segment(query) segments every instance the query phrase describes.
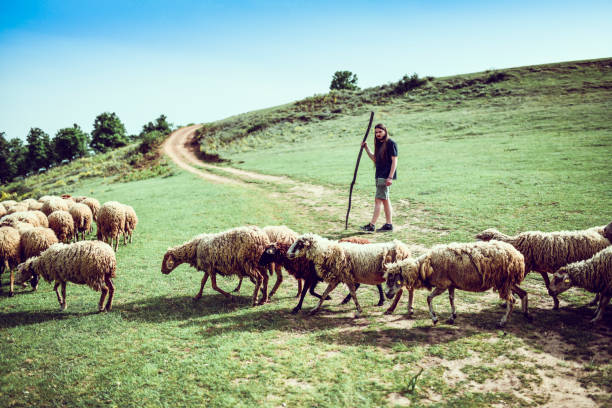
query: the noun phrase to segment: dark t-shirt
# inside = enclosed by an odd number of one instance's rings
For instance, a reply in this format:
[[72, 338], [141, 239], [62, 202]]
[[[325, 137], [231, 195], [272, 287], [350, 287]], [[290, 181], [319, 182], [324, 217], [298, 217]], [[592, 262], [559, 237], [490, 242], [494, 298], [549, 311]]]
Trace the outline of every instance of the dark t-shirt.
[[[377, 160], [375, 164], [376, 168], [375, 177], [378, 178], [388, 178], [392, 163], [391, 158], [393, 156], [398, 156], [398, 151], [396, 143], [389, 137], [387, 140], [387, 146], [384, 159], [380, 161], [380, 164]], [[393, 180], [397, 178], [397, 167], [393, 176]]]

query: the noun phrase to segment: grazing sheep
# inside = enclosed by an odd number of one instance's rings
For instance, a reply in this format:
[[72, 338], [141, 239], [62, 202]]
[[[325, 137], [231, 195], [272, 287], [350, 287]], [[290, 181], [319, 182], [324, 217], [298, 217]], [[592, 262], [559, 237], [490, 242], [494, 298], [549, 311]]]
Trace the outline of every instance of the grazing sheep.
[[267, 290], [268, 277], [266, 271], [258, 265], [258, 261], [265, 248], [270, 244], [267, 234], [261, 229], [257, 227], [239, 227], [214, 234], [202, 234], [181, 245], [168, 249], [163, 258], [161, 272], [168, 275], [174, 268], [185, 262], [204, 273], [200, 289], [194, 300], [200, 299], [202, 295], [204, 286], [209, 276], [210, 276], [213, 289], [227, 297], [232, 296], [216, 286], [216, 273], [226, 276], [233, 275], [249, 277], [255, 281], [255, 287], [252, 300], [253, 305], [257, 305], [257, 296], [261, 286], [263, 293], [259, 305], [268, 301]]
[[0, 205], [2, 205], [6, 208], [10, 207], [17, 204], [17, 201], [13, 200], [6, 200], [1, 202], [0, 201]]
[[18, 212], [24, 212], [28, 211], [28, 206], [24, 204], [18, 203], [16, 204], [11, 206], [7, 208], [7, 214], [12, 214]]
[[38, 210], [29, 210], [28, 213], [33, 214], [38, 220], [39, 227], [49, 228], [48, 227], [48, 219], [47, 217], [42, 211]]
[[[21, 240], [21, 262], [25, 261], [33, 257], [38, 256], [52, 245], [59, 242], [53, 230], [49, 228], [39, 227], [35, 227], [24, 230], [20, 230]], [[31, 281], [32, 287], [35, 292], [38, 284], [38, 275], [34, 275]]]
[[73, 219], [74, 225], [74, 230], [76, 241], [79, 237], [79, 233], [81, 233], [81, 240], [85, 240], [85, 233], [90, 231], [93, 219], [93, 215], [90, 209], [87, 205], [80, 203], [76, 203], [70, 208], [69, 212]]
[[26, 211], [22, 212], [17, 212], [10, 214], [6, 215], [0, 219], [0, 226], [15, 226], [19, 223], [27, 223], [33, 226], [43, 226], [44, 222], [36, 212], [32, 211]]
[[525, 272], [536, 271], [541, 274], [549, 294], [553, 299], [554, 303], [553, 310], [559, 309], [559, 299], [551, 293], [548, 273], [554, 273], [557, 269], [570, 263], [588, 259], [601, 250], [612, 244], [604, 235], [604, 227], [595, 227], [586, 230], [549, 232], [531, 231], [524, 232], [514, 236], [508, 236], [494, 229], [488, 229], [476, 235], [477, 240], [488, 241], [492, 239], [509, 243], [521, 252], [525, 258]]
[[68, 211], [69, 207], [66, 201], [59, 197], [50, 197], [44, 201], [41, 210], [45, 215], [49, 216], [52, 212], [61, 210], [64, 211]]
[[100, 204], [98, 200], [94, 198], [86, 198], [81, 202], [84, 204], [88, 206], [92, 212], [93, 218], [93, 220], [97, 222], [97, 218], [98, 212], [101, 208]]
[[120, 235], [124, 233], [125, 227], [125, 210], [123, 204], [114, 201], [110, 201], [103, 204], [98, 212], [97, 227], [97, 239], [109, 243], [112, 247], [113, 239], [115, 240], [115, 244], [114, 248], [116, 252], [118, 248], [118, 240]]
[[410, 256], [410, 251], [405, 245], [396, 240], [392, 242], [372, 244], [357, 244], [345, 242], [340, 243], [326, 239], [315, 234], [308, 233], [299, 237], [289, 249], [287, 255], [289, 259], [304, 257], [313, 262], [318, 276], [329, 284], [318, 304], [309, 314], [314, 314], [319, 311], [323, 302], [334, 288], [341, 282], [347, 285], [357, 309], [356, 318], [362, 311], [355, 294], [355, 284], [360, 283], [375, 285], [383, 282], [384, 264], [398, 261]]
[[[98, 311], [110, 311], [114, 294], [114, 285], [112, 280], [116, 275], [116, 260], [114, 252], [108, 244], [97, 241], [81, 241], [76, 243], [66, 244], [58, 243], [53, 245], [39, 255], [24, 262], [17, 267], [17, 282], [26, 282], [35, 274], [39, 274], [48, 282], [55, 281], [54, 289], [56, 293], [61, 310], [65, 310], [67, 306], [66, 297], [66, 283], [86, 284], [94, 290], [102, 292], [98, 306]], [[104, 300], [108, 292], [109, 298], [104, 307]], [[61, 297], [58, 288], [61, 284]]]
[[34, 199], [30, 198], [22, 201], [21, 204], [26, 205], [28, 210], [32, 211], [36, 210], [40, 210], [42, 207], [42, 203]]
[[73, 200], [77, 203], [80, 203], [88, 197], [84, 196], [76, 196], [74, 198], [73, 196]]
[[612, 246], [609, 246], [596, 254], [590, 259], [572, 263], [558, 269], [554, 274], [551, 282], [550, 289], [556, 296], [573, 286], [582, 288], [599, 295], [599, 304], [591, 323], [599, 322], [602, 319], [604, 311], [612, 296]]
[[8, 213], [7, 212], [7, 211], [5, 207], [3, 206], [5, 205], [0, 204], [0, 218], [1, 218]]
[[128, 205], [124, 205], [125, 215], [125, 225], [123, 237], [124, 245], [126, 245], [126, 236], [129, 236], [129, 242], [132, 243], [132, 235], [138, 223], [138, 218], [133, 208]]
[[299, 258], [289, 259], [287, 256], [288, 249], [292, 245], [280, 242], [274, 242], [265, 249], [259, 260], [259, 266], [266, 267], [272, 264], [284, 267], [289, 274], [295, 277], [298, 282], [304, 281], [303, 287], [298, 293], [300, 299], [296, 307], [292, 309], [291, 314], [295, 314], [301, 309], [304, 298], [307, 292], [320, 299], [322, 297], [313, 290], [321, 279], [317, 276], [313, 262], [305, 258]]
[[9, 296], [14, 296], [14, 273], [13, 268], [21, 262], [21, 237], [19, 231], [13, 227], [3, 226], [0, 229], [0, 273], [6, 271], [10, 271], [10, 287]]
[[74, 221], [71, 214], [68, 211], [59, 210], [51, 213], [48, 217], [49, 224], [49, 228], [54, 231], [59, 241], [64, 243], [68, 242], [74, 237], [75, 231]]
[[427, 298], [432, 321], [435, 325], [438, 320], [432, 304], [433, 298], [441, 294], [448, 289], [452, 313], [448, 323], [454, 323], [456, 316], [454, 301], [454, 290], [457, 289], [474, 292], [482, 292], [492, 288], [499, 292], [499, 297], [506, 301], [506, 312], [499, 323], [499, 328], [504, 326], [512, 310], [511, 292], [518, 294], [521, 299], [523, 313], [529, 320], [527, 293], [518, 286], [524, 278], [525, 268], [523, 255], [510, 244], [498, 241], [488, 241], [490, 242], [456, 243], [435, 246], [426, 253], [417, 258], [410, 258], [386, 265], [385, 277], [388, 297], [393, 297], [396, 291], [405, 286], [434, 288]]

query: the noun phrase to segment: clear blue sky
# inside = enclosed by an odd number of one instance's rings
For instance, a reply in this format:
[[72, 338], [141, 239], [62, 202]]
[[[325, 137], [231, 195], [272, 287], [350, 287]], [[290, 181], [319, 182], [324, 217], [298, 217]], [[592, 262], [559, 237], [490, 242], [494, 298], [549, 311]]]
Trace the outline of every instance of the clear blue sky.
[[60, 129], [76, 123], [89, 132], [96, 116], [105, 111], [116, 112], [130, 133], [138, 133], [144, 124], [164, 113], [175, 125], [211, 121], [243, 112], [287, 103], [313, 94], [327, 92], [334, 71], [349, 70], [357, 74], [362, 88], [396, 81], [406, 74], [441, 76], [526, 65], [612, 56], [612, 1], [358, 1], [216, 1], [50, 0], [46, 1], [0, 0], [0, 129], [9, 138], [24, 138], [31, 127], [39, 127], [52, 136]]

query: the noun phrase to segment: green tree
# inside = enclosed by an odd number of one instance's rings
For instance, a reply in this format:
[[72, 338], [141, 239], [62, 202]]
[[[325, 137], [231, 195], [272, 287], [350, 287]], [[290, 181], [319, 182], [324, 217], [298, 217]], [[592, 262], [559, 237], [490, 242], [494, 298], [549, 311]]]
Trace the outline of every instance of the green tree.
[[26, 161], [28, 170], [36, 171], [41, 168], [48, 168], [54, 161], [54, 156], [49, 135], [39, 128], [31, 128], [29, 133], [27, 136], [27, 144]]
[[4, 184], [9, 182], [14, 176], [11, 170], [10, 159], [9, 142], [6, 140], [4, 132], [0, 132], [0, 183]]
[[78, 157], [82, 157], [87, 155], [87, 147], [89, 143], [89, 135], [81, 130], [81, 129], [76, 123], [70, 128], [64, 128], [59, 130], [53, 140], [53, 145], [57, 161], [60, 162], [65, 159], [72, 160]]
[[94, 151], [103, 153], [118, 147], [125, 146], [128, 142], [125, 127], [118, 117], [115, 112], [111, 113], [105, 112], [96, 117], [94, 122], [90, 146]]
[[356, 90], [360, 88], [356, 85], [358, 80], [357, 75], [349, 71], [336, 71], [333, 76], [330, 86], [330, 90]]
[[149, 121], [147, 124], [143, 125], [143, 129], [139, 136], [139, 137], [143, 137], [147, 133], [157, 131], [161, 133], [166, 135], [171, 132], [171, 124], [167, 122], [167, 117], [162, 114], [156, 119], [155, 123]]

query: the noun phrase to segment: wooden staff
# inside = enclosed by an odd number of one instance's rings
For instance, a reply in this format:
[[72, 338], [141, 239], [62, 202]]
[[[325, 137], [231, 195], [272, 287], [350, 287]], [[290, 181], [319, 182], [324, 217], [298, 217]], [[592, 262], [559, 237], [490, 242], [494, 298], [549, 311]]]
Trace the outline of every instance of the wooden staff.
[[[351, 207], [352, 192], [356, 179], [358, 169], [363, 150], [363, 146], [361, 146], [357, 159], [353, 179], [350, 186], [348, 208], [345, 221], [345, 231], [348, 227], [348, 219]], [[364, 137], [362, 143], [366, 141], [373, 121], [374, 113], [372, 110], [370, 117], [368, 126]]]

